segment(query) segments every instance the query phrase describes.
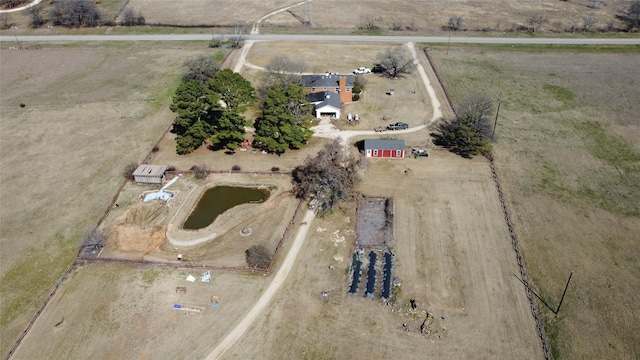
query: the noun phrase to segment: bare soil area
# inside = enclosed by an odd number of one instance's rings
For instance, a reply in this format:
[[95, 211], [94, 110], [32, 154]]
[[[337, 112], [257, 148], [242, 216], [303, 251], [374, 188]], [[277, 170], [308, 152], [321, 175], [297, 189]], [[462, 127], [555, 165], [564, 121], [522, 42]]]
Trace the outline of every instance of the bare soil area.
[[[306, 358], [315, 359], [338, 358], [393, 358], [401, 355], [403, 359], [442, 358], [541, 358], [542, 354], [523, 287], [512, 274], [518, 272], [501, 208], [487, 162], [483, 159], [465, 160], [441, 150], [427, 159], [408, 159], [392, 161], [374, 161], [361, 186], [362, 193], [369, 196], [390, 196], [395, 200], [395, 276], [403, 284], [395, 291], [396, 303], [387, 307], [380, 301], [347, 295], [348, 273], [355, 237], [355, 210], [348, 209], [314, 221], [307, 247], [302, 251], [291, 276], [270, 308], [243, 339], [227, 354], [226, 358]], [[431, 334], [421, 334], [420, 329], [428, 314], [432, 315], [426, 326]], [[335, 233], [344, 238], [345, 242], [337, 242]], [[416, 300], [416, 310], [410, 306], [410, 299]], [[329, 293], [326, 298], [321, 295], [323, 291]]]
[[[167, 190], [172, 190], [177, 194], [167, 203], [156, 202], [142, 203], [140, 197], [146, 187], [132, 184], [125, 189], [118, 200], [119, 206], [113, 210], [103, 226], [109, 239], [101, 257], [131, 259], [141, 259], [166, 262], [178, 262], [177, 255], [182, 254], [182, 263], [216, 266], [246, 267], [245, 250], [254, 245], [265, 245], [269, 250], [274, 251], [292, 217], [299, 202], [290, 195], [291, 184], [288, 177], [277, 176], [255, 176], [240, 174], [212, 174], [204, 181], [194, 179], [190, 176], [183, 176]], [[214, 186], [266, 186], [270, 188], [270, 198], [262, 204], [244, 204], [231, 208], [216, 218], [212, 224], [200, 230], [183, 230], [182, 225], [195, 206], [203, 192]], [[198, 245], [182, 246], [169, 243], [166, 234], [167, 229], [174, 240], [186, 242], [202, 238], [212, 238]], [[242, 235], [241, 230], [245, 228], [251, 229], [250, 235]]]
[[432, 47], [432, 55], [455, 101], [459, 101], [471, 92], [481, 92], [502, 103], [497, 131], [499, 138], [495, 145], [496, 161], [506, 195], [510, 200], [521, 247], [536, 291], [555, 308], [559, 300], [570, 272], [575, 273], [558, 317], [540, 303], [541, 314], [546, 318], [546, 330], [551, 340], [554, 357], [560, 359], [591, 358], [635, 358], [639, 357], [640, 269], [639, 265], [640, 203], [640, 127], [638, 120], [639, 103], [630, 99], [640, 99], [640, 72], [640, 59], [636, 48], [556, 47], [480, 47], [452, 48], [447, 56], [443, 47]]

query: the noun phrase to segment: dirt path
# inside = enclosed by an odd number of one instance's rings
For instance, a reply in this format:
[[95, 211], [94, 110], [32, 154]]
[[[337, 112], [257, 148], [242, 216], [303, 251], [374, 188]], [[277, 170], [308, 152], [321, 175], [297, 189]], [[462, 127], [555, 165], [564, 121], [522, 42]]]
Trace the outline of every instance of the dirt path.
[[236, 341], [241, 338], [260, 314], [262, 314], [288, 276], [292, 269], [299, 252], [303, 244], [315, 215], [312, 210], [307, 210], [301, 226], [285, 259], [269, 286], [246, 316], [242, 320], [218, 345], [206, 358], [208, 360], [218, 359], [235, 344]]
[[[270, 17], [298, 6], [303, 5], [308, 1], [305, 0], [276, 10], [269, 13], [261, 17], [255, 22], [251, 31], [251, 35], [259, 34], [259, 26], [261, 22]], [[310, 1], [312, 0], [307, 0]]]
[[[264, 311], [288, 276], [307, 235], [310, 225], [314, 218], [313, 210], [308, 210], [303, 221], [304, 225], [300, 227], [292, 246], [288, 253], [286, 258], [267, 289], [261, 296], [258, 301], [241, 321], [217, 346], [205, 359], [209, 360], [219, 359], [242, 337], [260, 314]], [[328, 120], [323, 120], [319, 125], [312, 128], [316, 137], [339, 138], [346, 145], [349, 139], [355, 136], [381, 134], [374, 131], [340, 131]], [[413, 43], [409, 42], [407, 44], [416, 64], [417, 69], [428, 92], [433, 109], [433, 115], [428, 124], [431, 124], [442, 117], [441, 105], [414, 48]], [[238, 72], [246, 65], [253, 68], [257, 68], [257, 66], [246, 63], [246, 56], [253, 42], [246, 42], [238, 62], [234, 67], [234, 71]], [[395, 131], [396, 134], [409, 133], [424, 129], [428, 126], [424, 124], [413, 128], [405, 130]]]

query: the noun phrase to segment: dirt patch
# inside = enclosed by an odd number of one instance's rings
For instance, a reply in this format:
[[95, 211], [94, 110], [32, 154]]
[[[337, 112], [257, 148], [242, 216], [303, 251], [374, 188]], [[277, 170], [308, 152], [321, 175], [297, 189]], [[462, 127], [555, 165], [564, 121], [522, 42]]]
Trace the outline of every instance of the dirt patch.
[[356, 246], [363, 247], [382, 247], [387, 248], [392, 245], [393, 239], [393, 199], [375, 198], [365, 198], [358, 201], [357, 217], [358, 215]]
[[166, 235], [165, 237], [166, 228], [162, 227], [155, 229], [146, 229], [128, 225], [122, 225], [112, 230], [108, 235], [110, 244], [112, 244], [118, 251], [132, 254], [137, 259], [142, 258], [142, 257], [155, 249], [166, 241]]

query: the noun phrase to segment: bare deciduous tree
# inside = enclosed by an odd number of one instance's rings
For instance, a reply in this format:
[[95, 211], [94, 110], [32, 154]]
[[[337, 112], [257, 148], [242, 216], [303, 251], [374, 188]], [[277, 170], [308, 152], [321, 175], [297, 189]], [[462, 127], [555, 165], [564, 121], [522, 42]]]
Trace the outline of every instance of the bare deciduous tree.
[[306, 159], [304, 164], [295, 168], [291, 175], [294, 186], [294, 193], [296, 197], [311, 201], [311, 205], [321, 216], [333, 210], [340, 201], [350, 197], [353, 188], [359, 180], [358, 170], [360, 165], [360, 159], [353, 158], [344, 148], [341, 142], [337, 139], [325, 145], [315, 157]]
[[463, 122], [469, 124], [478, 132], [488, 138], [492, 132], [492, 127], [490, 117], [493, 111], [493, 103], [491, 99], [484, 95], [474, 93], [466, 98], [457, 109], [458, 119]]
[[233, 35], [229, 37], [229, 43], [232, 48], [241, 48], [243, 47], [246, 40], [246, 36], [244, 35], [246, 26], [244, 25], [246, 24], [236, 24], [234, 27], [234, 31]]
[[395, 21], [392, 23], [391, 30], [396, 31], [400, 31], [404, 29], [402, 21]]
[[132, 8], [126, 8], [121, 15], [121, 19], [120, 24], [123, 26], [129, 26], [144, 25], [146, 21], [144, 17], [141, 12], [137, 12]]
[[360, 22], [358, 26], [358, 29], [363, 30], [380, 30], [380, 26], [376, 23], [380, 20], [379, 19], [369, 15], [364, 15], [360, 17]]
[[455, 16], [453, 16], [449, 18], [448, 26], [448, 30], [455, 31], [462, 31], [466, 30], [466, 25], [463, 16], [459, 15]]
[[292, 84], [300, 84], [301, 75], [305, 70], [307, 66], [303, 60], [293, 60], [287, 55], [281, 55], [270, 59], [269, 63], [267, 64], [263, 82], [265, 89], [274, 85], [280, 85], [285, 88]]
[[53, 0], [53, 6], [50, 10], [49, 15], [54, 24], [69, 27], [89, 26], [89, 27], [98, 25], [100, 23], [101, 13], [97, 5], [92, 0]]
[[133, 174], [138, 167], [139, 166], [138, 163], [134, 162], [130, 162], [132, 163], [127, 164], [123, 170], [123, 173], [122, 173], [125, 178], [129, 180], [134, 180], [134, 178]]
[[33, 28], [38, 28], [42, 26], [46, 21], [44, 17], [44, 8], [40, 6], [33, 6], [28, 9], [26, 13], [28, 17], [29, 15], [30, 21], [30, 26]]
[[640, 1], [637, 0], [632, 2], [629, 6], [627, 10], [616, 16], [617, 18], [625, 23], [627, 28], [627, 31], [631, 31], [636, 28], [640, 28]]
[[590, 7], [594, 9], [598, 9], [602, 3], [602, 0], [589, 0], [589, 7]]
[[4, 14], [0, 14], [0, 29], [9, 29], [12, 25], [12, 20], [10, 14], [6, 13], [2, 13]]
[[411, 73], [411, 72], [415, 66], [413, 59], [408, 54], [407, 50], [401, 46], [393, 48], [388, 48], [377, 55], [377, 59], [380, 65], [385, 69], [383, 73], [389, 77], [394, 78], [403, 73]]
[[182, 80], [186, 82], [186, 81], [191, 80], [197, 80], [204, 84], [214, 76], [216, 72], [220, 71], [220, 63], [214, 60], [211, 56], [204, 54], [191, 58], [185, 61], [184, 65], [187, 69], [187, 71], [183, 76]]
[[204, 179], [208, 176], [209, 172], [209, 171], [208, 167], [204, 164], [200, 165], [195, 165], [190, 168], [191, 171], [196, 179], [200, 179], [200, 180]]
[[595, 26], [597, 21], [596, 20], [594, 16], [590, 14], [589, 14], [582, 16], [582, 25], [581, 27], [583, 32], [587, 32], [592, 30], [591, 29]]
[[91, 258], [97, 256], [101, 248], [104, 247], [107, 238], [105, 234], [102, 230], [98, 228], [94, 228], [88, 232], [82, 239], [82, 243], [80, 253], [80, 257], [87, 258]]
[[10, 9], [23, 4], [27, 2], [27, 0], [1, 0], [0, 3], [1, 6], [5, 6]]
[[534, 14], [527, 21], [530, 26], [530, 28], [533, 33], [537, 33], [538, 29], [543, 25], [548, 22], [547, 18], [540, 14]]
[[223, 35], [213, 35], [209, 45], [210, 48], [220, 48], [224, 46], [225, 38]]
[[254, 245], [245, 251], [246, 259], [248, 266], [262, 269], [267, 269], [270, 264], [272, 255], [267, 248], [263, 245]]

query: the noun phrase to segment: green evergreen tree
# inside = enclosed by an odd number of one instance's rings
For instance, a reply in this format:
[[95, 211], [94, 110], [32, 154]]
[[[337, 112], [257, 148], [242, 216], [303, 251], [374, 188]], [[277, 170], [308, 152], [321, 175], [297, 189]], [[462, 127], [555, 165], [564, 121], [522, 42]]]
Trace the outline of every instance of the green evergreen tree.
[[283, 153], [288, 149], [297, 149], [302, 147], [309, 139], [313, 133], [310, 129], [310, 123], [309, 104], [306, 100], [301, 86], [293, 84], [287, 86], [275, 85], [268, 89], [267, 96], [263, 104], [263, 111], [261, 116], [256, 120], [254, 125], [256, 130], [254, 138], [254, 146], [258, 147], [270, 152]]
[[248, 81], [239, 74], [229, 69], [225, 69], [216, 73], [212, 80], [209, 81], [208, 85], [211, 90], [219, 95], [221, 99], [229, 110], [234, 110], [239, 113], [247, 109], [245, 107], [252, 105], [255, 99], [255, 90], [249, 81]]
[[247, 125], [247, 121], [243, 116], [232, 110], [226, 110], [219, 119], [216, 125], [215, 133], [211, 138], [212, 145], [219, 148], [225, 148], [229, 150], [236, 150], [244, 140], [245, 132], [245, 126]]
[[213, 132], [216, 119], [220, 117], [222, 113], [222, 109], [219, 103], [219, 96], [211, 91], [196, 80], [190, 80], [180, 84], [173, 99], [170, 109], [177, 114], [173, 124], [173, 132], [177, 133], [176, 144], [176, 150], [178, 154], [187, 154], [198, 148]]

